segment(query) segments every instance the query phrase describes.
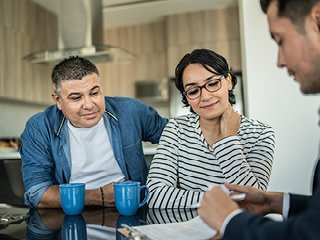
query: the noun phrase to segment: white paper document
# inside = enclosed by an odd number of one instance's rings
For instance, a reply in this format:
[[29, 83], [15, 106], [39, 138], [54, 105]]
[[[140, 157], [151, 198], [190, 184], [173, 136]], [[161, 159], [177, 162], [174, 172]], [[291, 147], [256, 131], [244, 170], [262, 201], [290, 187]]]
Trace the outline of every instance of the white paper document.
[[143, 235], [145, 235], [152, 240], [162, 240], [166, 239], [183, 240], [203, 240], [212, 239], [217, 233], [217, 231], [211, 228], [205, 223], [202, 220], [199, 216], [195, 217], [195, 218], [185, 222], [174, 223], [162, 224], [153, 224], [138, 226], [134, 226], [133, 228], [139, 231]]

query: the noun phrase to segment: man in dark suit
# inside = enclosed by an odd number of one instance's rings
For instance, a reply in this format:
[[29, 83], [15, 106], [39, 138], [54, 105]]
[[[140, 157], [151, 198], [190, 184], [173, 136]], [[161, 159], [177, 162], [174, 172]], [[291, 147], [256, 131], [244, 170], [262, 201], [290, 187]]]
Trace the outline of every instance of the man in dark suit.
[[[231, 200], [228, 194], [220, 188], [215, 188], [206, 193], [198, 211], [202, 219], [209, 225], [219, 231], [224, 240], [233, 239], [259, 240], [264, 239], [288, 239], [292, 240], [309, 239], [320, 239], [320, 167], [318, 162], [314, 175], [312, 196], [306, 196], [276, 192], [266, 192], [247, 186], [226, 184], [227, 188], [232, 191], [245, 193], [246, 197], [244, 201], [237, 203]], [[285, 67], [288, 71], [300, 85], [301, 91], [306, 94], [320, 93], [320, 0], [260, 0], [262, 10], [267, 14], [270, 32], [272, 37], [278, 45], [278, 67]], [[284, 221], [277, 222], [262, 216], [269, 213], [278, 213], [284, 215]]]

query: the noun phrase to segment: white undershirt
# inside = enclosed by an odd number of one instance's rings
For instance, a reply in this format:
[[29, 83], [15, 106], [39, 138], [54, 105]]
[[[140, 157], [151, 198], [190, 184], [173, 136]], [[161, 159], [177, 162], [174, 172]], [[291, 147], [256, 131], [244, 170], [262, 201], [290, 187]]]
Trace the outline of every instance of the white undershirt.
[[96, 126], [89, 128], [74, 128], [68, 120], [71, 156], [71, 175], [70, 182], [82, 182], [86, 183], [86, 189], [94, 189], [112, 182], [121, 180], [125, 178], [114, 156], [113, 151], [104, 122], [102, 117]]

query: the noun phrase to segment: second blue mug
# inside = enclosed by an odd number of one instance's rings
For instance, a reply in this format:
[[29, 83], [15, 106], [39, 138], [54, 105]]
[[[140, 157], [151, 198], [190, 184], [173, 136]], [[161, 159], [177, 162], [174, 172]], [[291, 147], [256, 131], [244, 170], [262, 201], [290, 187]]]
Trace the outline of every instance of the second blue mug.
[[[146, 185], [140, 186], [140, 182], [134, 182], [129, 181], [127, 182], [118, 182], [114, 183], [114, 194], [116, 207], [118, 211], [121, 215], [125, 215], [128, 216], [136, 214], [139, 208], [145, 205], [149, 197], [149, 191]], [[145, 196], [142, 202], [140, 202], [140, 199], [141, 191], [145, 191]]]

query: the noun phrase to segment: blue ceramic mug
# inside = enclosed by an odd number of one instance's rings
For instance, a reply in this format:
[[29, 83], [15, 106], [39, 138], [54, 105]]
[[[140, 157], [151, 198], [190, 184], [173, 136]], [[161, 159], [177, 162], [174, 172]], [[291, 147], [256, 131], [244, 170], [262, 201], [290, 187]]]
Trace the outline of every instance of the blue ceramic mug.
[[85, 203], [85, 183], [70, 183], [68, 184], [61, 184], [59, 185], [60, 197], [62, 208], [65, 214], [70, 215], [75, 215], [80, 214], [83, 209], [84, 209]]
[[[122, 215], [128, 216], [136, 214], [139, 208], [145, 205], [149, 197], [149, 191], [146, 185], [140, 186], [140, 182], [129, 181], [127, 182], [118, 182], [114, 183], [114, 194], [116, 207], [119, 213]], [[141, 203], [140, 200], [141, 191], [145, 191], [145, 197]]]

